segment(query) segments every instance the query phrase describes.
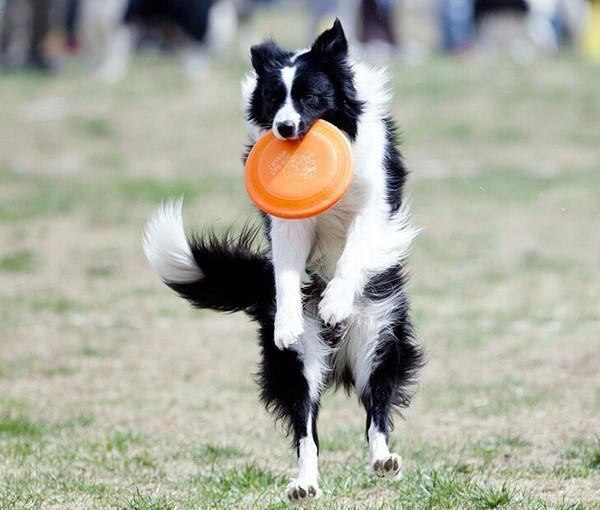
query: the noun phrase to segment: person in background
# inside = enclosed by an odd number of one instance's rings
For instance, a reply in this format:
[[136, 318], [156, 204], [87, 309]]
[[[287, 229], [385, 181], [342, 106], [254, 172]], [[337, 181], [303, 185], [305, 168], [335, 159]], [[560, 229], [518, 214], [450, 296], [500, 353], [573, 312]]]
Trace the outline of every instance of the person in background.
[[19, 4], [20, 0], [5, 0], [2, 24], [2, 37], [0, 43], [0, 52], [2, 56], [2, 62], [9, 67], [17, 67], [24, 64], [33, 69], [46, 72], [53, 71], [55, 67], [45, 53], [44, 43], [49, 30], [50, 20], [51, 0], [28, 0], [31, 13], [31, 17], [28, 29], [28, 37], [25, 61], [12, 61], [10, 53], [14, 34], [18, 25], [22, 24], [23, 20], [17, 18], [22, 16], [25, 12]]
[[394, 9], [396, 1], [392, 0], [362, 0], [360, 7], [360, 40], [365, 44], [382, 44], [392, 48], [396, 47], [398, 43], [397, 34], [395, 23], [395, 14]]
[[81, 0], [67, 0], [65, 6], [65, 29], [66, 45], [68, 50], [73, 53], [77, 53], [79, 49], [78, 27], [81, 9]]
[[462, 53], [470, 49], [473, 43], [475, 31], [474, 24], [474, 5], [473, 0], [439, 0], [439, 16], [441, 39], [441, 45], [444, 52], [458, 54]]

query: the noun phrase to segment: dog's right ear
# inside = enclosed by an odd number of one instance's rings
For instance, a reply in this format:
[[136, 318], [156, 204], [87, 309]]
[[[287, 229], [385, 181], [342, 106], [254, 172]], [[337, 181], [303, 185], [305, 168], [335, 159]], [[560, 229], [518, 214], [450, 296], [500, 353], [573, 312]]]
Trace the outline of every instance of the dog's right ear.
[[272, 40], [268, 40], [264, 42], [253, 46], [250, 48], [252, 65], [257, 74], [261, 75], [266, 73], [270, 70], [276, 68], [278, 62], [285, 57], [286, 52], [282, 49]]

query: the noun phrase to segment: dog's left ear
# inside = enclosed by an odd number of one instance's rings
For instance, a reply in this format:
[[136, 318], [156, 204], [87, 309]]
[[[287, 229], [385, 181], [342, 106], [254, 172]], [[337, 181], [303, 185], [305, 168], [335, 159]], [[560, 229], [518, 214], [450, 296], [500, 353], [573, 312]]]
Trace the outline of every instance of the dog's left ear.
[[348, 43], [340, 20], [337, 17], [332, 27], [320, 34], [311, 47], [311, 52], [322, 57], [333, 59], [342, 58], [346, 56], [348, 52]]

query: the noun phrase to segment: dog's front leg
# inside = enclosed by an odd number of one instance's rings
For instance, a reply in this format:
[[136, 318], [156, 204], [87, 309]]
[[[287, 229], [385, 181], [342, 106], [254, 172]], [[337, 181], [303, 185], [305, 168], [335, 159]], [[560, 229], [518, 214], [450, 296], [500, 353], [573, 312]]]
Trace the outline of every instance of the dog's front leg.
[[374, 238], [379, 230], [376, 220], [368, 209], [359, 212], [351, 223], [344, 248], [336, 266], [334, 276], [325, 289], [319, 307], [319, 314], [323, 321], [330, 325], [336, 325], [348, 318], [352, 313], [355, 297], [362, 292], [367, 281], [369, 273], [369, 266], [377, 255], [377, 242]]
[[302, 306], [302, 279], [305, 273], [306, 263], [313, 244], [315, 228], [315, 223], [313, 219], [299, 220], [286, 220], [272, 217], [271, 226], [271, 238], [276, 290], [276, 312], [274, 328], [274, 341], [279, 349], [285, 349], [297, 341], [303, 331]]

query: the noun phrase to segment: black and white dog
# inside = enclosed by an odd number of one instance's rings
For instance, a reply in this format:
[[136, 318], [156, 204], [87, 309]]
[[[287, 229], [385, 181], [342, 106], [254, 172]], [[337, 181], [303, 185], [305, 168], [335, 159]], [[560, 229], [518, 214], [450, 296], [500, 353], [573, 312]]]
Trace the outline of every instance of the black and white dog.
[[256, 231], [246, 230], [237, 238], [212, 235], [186, 238], [182, 223], [181, 202], [164, 204], [147, 225], [143, 247], [150, 262], [166, 284], [197, 307], [230, 312], [243, 310], [259, 324], [262, 355], [258, 376], [263, 403], [290, 429], [299, 458], [299, 471], [286, 488], [288, 502], [303, 502], [319, 496], [317, 459], [318, 451], [317, 418], [322, 393], [332, 384], [354, 389], [365, 408], [370, 470], [378, 477], [401, 478], [401, 457], [389, 451], [387, 443], [394, 409], [409, 406], [411, 387], [423, 362], [423, 352], [415, 341], [406, 292], [404, 262], [417, 231], [412, 225], [401, 193], [407, 175], [396, 145], [395, 126], [388, 113], [389, 94], [384, 74], [351, 61], [343, 28], [338, 20], [333, 27], [320, 35], [310, 48], [292, 53], [269, 41], [251, 48], [253, 71], [243, 83], [246, 116], [253, 135], [252, 142], [270, 128], [279, 139], [302, 137], [317, 119], [325, 119], [344, 131], [351, 142], [356, 167], [350, 190], [336, 206], [315, 218], [291, 221], [264, 215], [264, 224], [271, 249], [261, 251], [254, 246]]

